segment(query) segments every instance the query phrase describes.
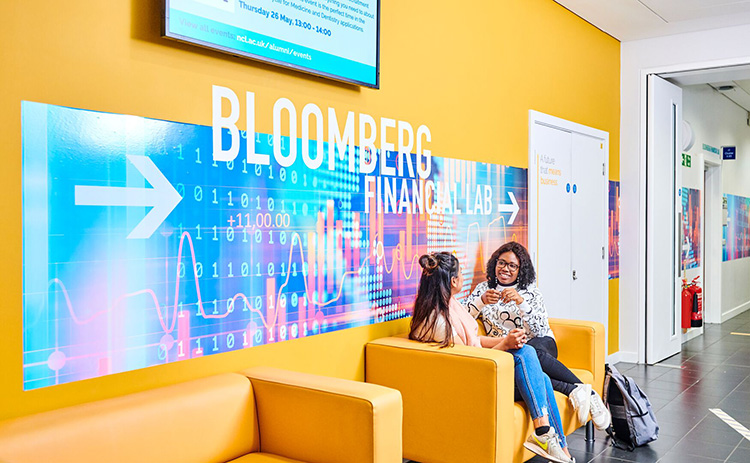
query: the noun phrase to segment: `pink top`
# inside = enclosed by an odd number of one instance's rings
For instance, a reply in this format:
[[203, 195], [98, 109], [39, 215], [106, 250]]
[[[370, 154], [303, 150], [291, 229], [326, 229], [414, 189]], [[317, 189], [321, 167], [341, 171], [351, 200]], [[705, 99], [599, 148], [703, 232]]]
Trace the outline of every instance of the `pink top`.
[[478, 332], [478, 326], [476, 321], [469, 313], [466, 308], [457, 301], [454, 296], [450, 298], [449, 308], [450, 318], [454, 333], [454, 342], [456, 342], [456, 337], [460, 338], [463, 343], [468, 346], [482, 347]]
[[[478, 333], [478, 326], [476, 321], [469, 313], [466, 308], [462, 305], [452, 296], [449, 302], [449, 314], [453, 331], [453, 339], [454, 343], [461, 343], [468, 346], [482, 347]], [[437, 342], [443, 342], [445, 334], [445, 321], [441, 316], [434, 324], [433, 332], [428, 336]]]

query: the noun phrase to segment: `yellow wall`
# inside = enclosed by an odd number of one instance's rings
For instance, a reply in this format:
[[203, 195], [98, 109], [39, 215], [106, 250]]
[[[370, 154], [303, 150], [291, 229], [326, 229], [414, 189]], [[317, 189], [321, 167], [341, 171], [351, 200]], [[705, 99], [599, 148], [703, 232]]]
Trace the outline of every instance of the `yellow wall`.
[[[260, 115], [269, 115], [272, 103], [281, 96], [290, 98], [299, 109], [308, 102], [335, 107], [340, 114], [349, 110], [429, 125], [432, 135], [431, 149], [435, 155], [527, 167], [528, 109], [534, 109], [610, 132], [610, 176], [619, 179], [619, 43], [550, 0], [510, 0], [454, 3], [431, 0], [382, 0], [381, 90], [357, 88], [160, 39], [160, 0], [69, 0], [56, 2], [11, 0], [0, 2], [0, 61], [0, 139], [4, 162], [0, 182], [5, 188], [0, 204], [4, 217], [0, 224], [3, 267], [0, 271], [3, 299], [0, 329], [0, 419], [131, 392], [261, 363], [348, 378], [363, 379], [363, 344], [370, 339], [404, 331], [409, 323], [403, 320], [135, 371], [23, 393], [22, 389], [21, 100], [207, 125], [211, 124], [211, 84], [227, 86], [239, 93], [255, 91]], [[258, 116], [258, 132], [271, 131], [270, 116]], [[617, 307], [610, 311], [610, 320], [618, 320]], [[610, 336], [610, 346], [617, 346], [617, 334]]]

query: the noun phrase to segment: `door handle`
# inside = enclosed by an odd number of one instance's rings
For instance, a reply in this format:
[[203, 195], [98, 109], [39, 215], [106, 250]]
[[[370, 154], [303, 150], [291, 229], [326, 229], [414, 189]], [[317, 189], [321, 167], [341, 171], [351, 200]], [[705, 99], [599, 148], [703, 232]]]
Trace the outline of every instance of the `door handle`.
[[573, 270], [572, 272], [572, 276], [573, 280], [577, 280], [578, 276], [577, 278], [576, 270]]

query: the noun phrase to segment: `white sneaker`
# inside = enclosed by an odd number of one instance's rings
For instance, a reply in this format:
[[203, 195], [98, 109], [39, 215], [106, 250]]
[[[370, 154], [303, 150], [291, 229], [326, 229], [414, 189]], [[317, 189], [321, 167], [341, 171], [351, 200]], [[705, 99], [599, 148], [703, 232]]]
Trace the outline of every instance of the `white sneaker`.
[[595, 427], [600, 430], [606, 430], [611, 424], [611, 414], [604, 404], [600, 396], [595, 392], [591, 395], [590, 402], [590, 413]]
[[523, 444], [526, 449], [546, 459], [556, 463], [575, 463], [575, 459], [567, 456], [562, 449], [559, 437], [556, 434], [554, 428], [550, 427], [550, 431], [538, 437], [534, 431]]
[[592, 387], [588, 384], [578, 384], [576, 388], [571, 393], [569, 396], [569, 400], [576, 413], [580, 424], [585, 424], [589, 419], [592, 393]]

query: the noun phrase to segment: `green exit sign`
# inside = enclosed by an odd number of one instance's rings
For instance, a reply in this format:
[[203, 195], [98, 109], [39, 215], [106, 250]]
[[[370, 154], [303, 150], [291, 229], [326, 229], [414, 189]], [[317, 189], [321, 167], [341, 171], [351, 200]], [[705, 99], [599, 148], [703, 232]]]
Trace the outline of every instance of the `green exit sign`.
[[691, 155], [687, 154], [688, 153], [683, 153], [682, 156], [682, 166], [689, 167], [691, 167]]

